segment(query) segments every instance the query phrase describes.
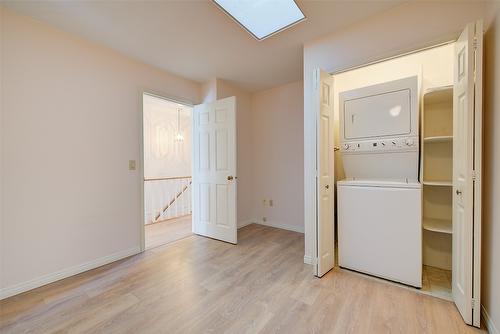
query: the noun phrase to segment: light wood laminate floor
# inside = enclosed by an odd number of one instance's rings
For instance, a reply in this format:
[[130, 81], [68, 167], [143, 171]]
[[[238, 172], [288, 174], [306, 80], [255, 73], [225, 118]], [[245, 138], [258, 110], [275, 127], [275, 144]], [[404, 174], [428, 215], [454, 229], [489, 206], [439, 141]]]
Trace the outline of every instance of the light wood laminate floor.
[[169, 243], [192, 235], [192, 219], [190, 214], [179, 218], [175, 218], [156, 223], [145, 225], [145, 243], [146, 249], [148, 249]]
[[182, 333], [464, 333], [481, 332], [464, 324], [453, 303], [425, 295], [336, 268], [321, 279], [313, 278], [311, 266], [303, 264], [303, 234], [256, 225], [250, 225], [239, 230], [239, 242], [237, 246], [194, 235], [144, 253], [40, 288], [0, 302], [0, 329], [1, 333]]
[[446, 270], [429, 266], [423, 266], [423, 282], [422, 291], [430, 293], [434, 295], [448, 300], [452, 300], [452, 274], [451, 270]]

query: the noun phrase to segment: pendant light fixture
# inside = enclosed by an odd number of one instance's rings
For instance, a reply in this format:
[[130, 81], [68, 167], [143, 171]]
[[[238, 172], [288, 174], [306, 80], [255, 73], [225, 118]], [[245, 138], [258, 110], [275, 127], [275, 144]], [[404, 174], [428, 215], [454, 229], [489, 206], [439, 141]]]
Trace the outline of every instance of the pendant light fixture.
[[177, 109], [177, 131], [174, 137], [174, 141], [179, 143], [184, 141], [184, 136], [182, 130], [181, 132], [180, 117], [181, 109], [179, 106]]

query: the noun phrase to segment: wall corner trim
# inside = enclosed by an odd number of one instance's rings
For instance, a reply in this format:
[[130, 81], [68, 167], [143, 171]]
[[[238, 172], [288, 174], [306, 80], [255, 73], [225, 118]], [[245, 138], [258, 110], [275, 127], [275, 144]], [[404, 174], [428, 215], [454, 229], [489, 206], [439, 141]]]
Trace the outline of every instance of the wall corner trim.
[[90, 261], [52, 273], [40, 276], [31, 280], [0, 289], [0, 300], [49, 284], [78, 274], [125, 258], [134, 255], [141, 253], [140, 246], [137, 246], [130, 249], [121, 251]]
[[500, 332], [496, 326], [493, 322], [485, 308], [484, 305], [481, 305], [481, 316], [482, 320], [485, 325], [488, 332], [488, 333], [493, 334], [500, 334]]

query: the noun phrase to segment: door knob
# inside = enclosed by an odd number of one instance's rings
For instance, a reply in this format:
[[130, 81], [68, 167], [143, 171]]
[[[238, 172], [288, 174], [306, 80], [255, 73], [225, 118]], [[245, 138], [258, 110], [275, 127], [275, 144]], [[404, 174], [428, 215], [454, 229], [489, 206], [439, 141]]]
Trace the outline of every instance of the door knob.
[[328, 189], [329, 189], [329, 185], [325, 185], [325, 188]]
[[456, 191], [456, 195], [461, 195], [462, 193], [462, 191], [457, 189]]
[[231, 181], [237, 177], [234, 177], [230, 175], [230, 176], [227, 177], [227, 180], [230, 181]]

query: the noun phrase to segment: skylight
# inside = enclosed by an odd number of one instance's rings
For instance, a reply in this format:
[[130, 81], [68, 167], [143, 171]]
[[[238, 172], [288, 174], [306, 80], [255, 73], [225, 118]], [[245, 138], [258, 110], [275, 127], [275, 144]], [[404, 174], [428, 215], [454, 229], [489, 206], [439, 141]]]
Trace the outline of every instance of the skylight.
[[211, 0], [216, 4], [225, 12], [235, 20], [258, 40], [262, 40], [272, 35], [288, 28], [304, 20], [305, 16], [294, 0]]

